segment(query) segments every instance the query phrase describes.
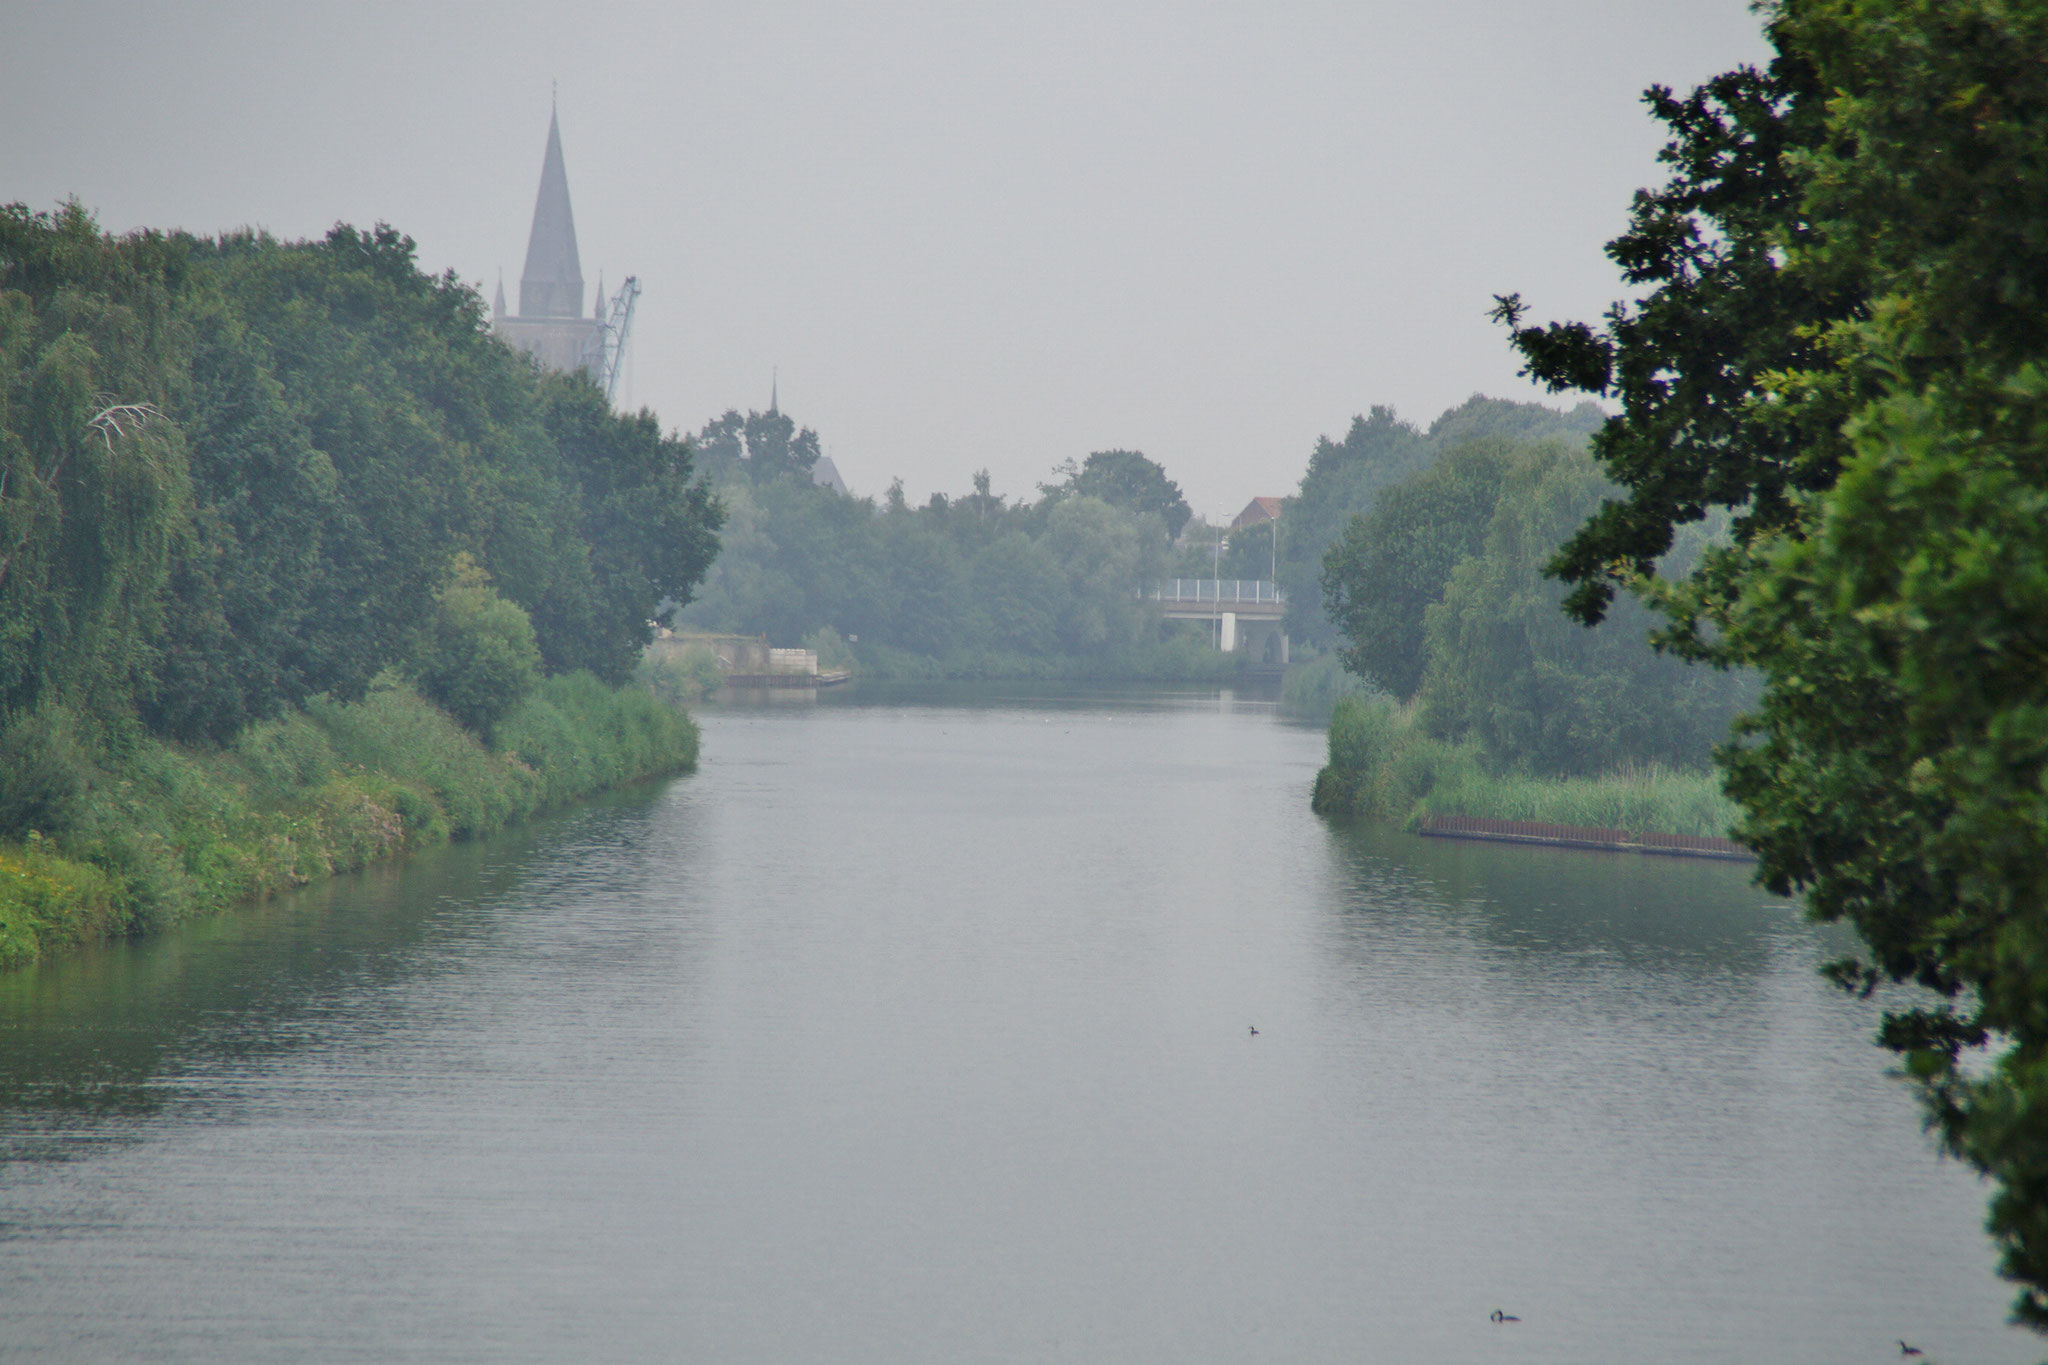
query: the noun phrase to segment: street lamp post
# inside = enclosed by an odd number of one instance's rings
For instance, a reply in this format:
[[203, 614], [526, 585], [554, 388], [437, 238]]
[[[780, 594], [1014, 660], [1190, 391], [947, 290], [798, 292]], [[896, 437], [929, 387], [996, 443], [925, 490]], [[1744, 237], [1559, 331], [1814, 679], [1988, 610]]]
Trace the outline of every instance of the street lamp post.
[[1221, 653], [1220, 610], [1220, 554], [1225, 545], [1225, 539], [1219, 534], [1212, 546], [1212, 587], [1214, 591], [1212, 610], [1212, 643]]

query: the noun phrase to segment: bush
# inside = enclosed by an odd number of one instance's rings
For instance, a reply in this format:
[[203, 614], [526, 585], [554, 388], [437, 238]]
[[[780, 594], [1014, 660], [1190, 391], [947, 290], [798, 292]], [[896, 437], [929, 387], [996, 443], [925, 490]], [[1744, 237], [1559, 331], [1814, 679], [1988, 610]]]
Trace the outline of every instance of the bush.
[[90, 761], [78, 740], [74, 718], [62, 707], [46, 704], [26, 713], [0, 721], [0, 837], [16, 836], [33, 829], [50, 835], [68, 830], [78, 818], [87, 788]]
[[116, 885], [103, 871], [53, 856], [42, 839], [33, 839], [23, 846], [11, 849], [0, 848], [0, 969], [33, 959], [44, 946], [103, 935], [118, 919]]
[[551, 678], [500, 723], [497, 741], [502, 752], [532, 774], [543, 805], [554, 804], [600, 788], [693, 765], [698, 756], [699, 732], [687, 715], [646, 692], [633, 689], [614, 691], [586, 672]]
[[320, 698], [308, 706], [308, 715], [347, 762], [422, 789], [444, 813], [452, 837], [461, 838], [486, 832], [529, 814], [539, 806], [539, 785], [530, 773], [510, 772], [477, 738], [410, 688], [387, 675], [359, 704], [341, 704]]
[[456, 555], [450, 580], [437, 594], [414, 655], [414, 676], [422, 692], [465, 726], [488, 738], [496, 721], [534, 688], [540, 677], [541, 659], [530, 619], [520, 606], [498, 595], [489, 585], [489, 575], [466, 553]]

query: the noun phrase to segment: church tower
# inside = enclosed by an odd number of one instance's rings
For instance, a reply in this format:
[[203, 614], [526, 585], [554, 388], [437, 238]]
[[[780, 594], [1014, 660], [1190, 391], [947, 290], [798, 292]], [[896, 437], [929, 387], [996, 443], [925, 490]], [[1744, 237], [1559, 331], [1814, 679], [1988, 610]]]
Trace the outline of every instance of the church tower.
[[578, 369], [594, 373], [602, 362], [603, 300], [598, 300], [595, 316], [583, 313], [584, 286], [557, 116], [552, 112], [519, 293], [518, 314], [505, 314], [503, 284], [499, 285], [493, 309], [493, 331], [510, 344], [533, 355], [546, 367], [564, 371]]

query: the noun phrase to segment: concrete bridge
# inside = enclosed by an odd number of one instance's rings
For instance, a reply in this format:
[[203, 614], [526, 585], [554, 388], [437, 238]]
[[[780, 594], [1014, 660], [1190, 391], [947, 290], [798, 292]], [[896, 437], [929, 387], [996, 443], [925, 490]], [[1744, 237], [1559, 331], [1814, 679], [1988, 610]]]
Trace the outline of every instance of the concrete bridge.
[[1173, 579], [1162, 584], [1148, 595], [1160, 605], [1166, 620], [1201, 620], [1212, 624], [1212, 638], [1221, 652], [1246, 652], [1254, 663], [1287, 664], [1290, 646], [1282, 626], [1287, 597], [1270, 580]]

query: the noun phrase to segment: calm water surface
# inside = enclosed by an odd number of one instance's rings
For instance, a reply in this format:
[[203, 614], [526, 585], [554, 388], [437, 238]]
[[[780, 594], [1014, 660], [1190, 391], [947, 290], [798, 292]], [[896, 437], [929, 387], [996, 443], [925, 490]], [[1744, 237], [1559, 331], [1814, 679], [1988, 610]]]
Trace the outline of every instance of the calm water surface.
[[0, 1359], [85, 1361], [1400, 1362], [1880, 1361], [1903, 1336], [1944, 1362], [2037, 1360], [2035, 1341], [2006, 1329], [1975, 1180], [1933, 1154], [1868, 1037], [1871, 1015], [1814, 978], [1831, 945], [1729, 866], [1431, 841], [1382, 830], [1333, 831], [1305, 810], [1322, 738], [1258, 703], [1204, 695], [988, 688], [707, 715], [703, 770], [502, 838], [265, 904], [151, 942], [89, 952], [0, 980]]

